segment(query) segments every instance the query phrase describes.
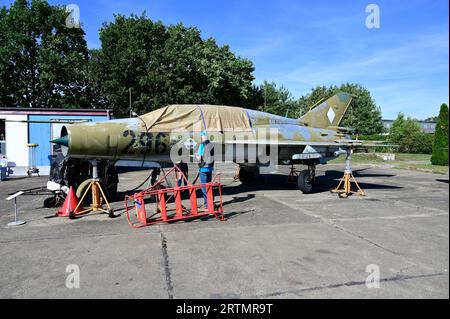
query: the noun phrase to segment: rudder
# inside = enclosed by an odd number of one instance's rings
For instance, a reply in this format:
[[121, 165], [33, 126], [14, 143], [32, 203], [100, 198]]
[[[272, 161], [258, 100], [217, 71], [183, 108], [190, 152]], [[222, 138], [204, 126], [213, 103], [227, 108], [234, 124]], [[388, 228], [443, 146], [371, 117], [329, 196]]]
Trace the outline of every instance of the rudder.
[[299, 119], [300, 124], [305, 126], [321, 128], [327, 128], [331, 126], [335, 127], [339, 126], [352, 100], [352, 96], [350, 94], [343, 92], [339, 92], [320, 104], [316, 107], [311, 110], [301, 117]]

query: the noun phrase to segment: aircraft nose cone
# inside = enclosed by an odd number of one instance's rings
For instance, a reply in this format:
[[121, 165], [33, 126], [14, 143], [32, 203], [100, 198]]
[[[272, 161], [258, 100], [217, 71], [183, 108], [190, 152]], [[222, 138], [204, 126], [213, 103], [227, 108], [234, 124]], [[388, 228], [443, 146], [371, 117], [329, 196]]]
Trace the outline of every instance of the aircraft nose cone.
[[67, 135], [50, 141], [52, 143], [68, 147], [69, 142], [68, 137]]

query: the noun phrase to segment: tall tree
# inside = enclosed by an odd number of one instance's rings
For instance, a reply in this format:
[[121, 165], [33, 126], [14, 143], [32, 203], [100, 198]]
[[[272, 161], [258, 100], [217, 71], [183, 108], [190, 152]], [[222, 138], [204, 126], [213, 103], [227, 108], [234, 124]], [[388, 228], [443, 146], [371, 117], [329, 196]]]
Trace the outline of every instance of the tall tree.
[[432, 164], [437, 165], [449, 165], [449, 109], [446, 104], [442, 104], [436, 125], [435, 138], [433, 144], [433, 150], [431, 160]]
[[369, 91], [359, 84], [347, 83], [340, 86], [333, 86], [327, 87], [323, 86], [319, 86], [315, 88], [308, 94], [300, 98], [298, 102], [299, 107], [297, 113], [297, 117], [298, 117], [305, 113], [311, 107], [326, 99], [340, 91], [343, 91], [351, 94], [355, 96], [350, 108], [344, 117], [342, 125], [355, 128], [363, 135], [368, 135], [382, 133], [384, 130], [382, 123], [381, 113], [380, 109], [376, 104]]
[[84, 31], [79, 27], [66, 27], [67, 14], [64, 7], [49, 5], [45, 0], [17, 0], [8, 8], [3, 6], [0, 11], [0, 103], [4, 105], [26, 107], [90, 107], [92, 95], [86, 81], [87, 75], [88, 52], [84, 36]]
[[204, 103], [241, 105], [251, 96], [252, 90], [251, 83], [253, 79], [252, 73], [254, 69], [252, 62], [234, 55], [227, 46], [218, 46], [213, 38], [203, 40], [198, 28], [186, 27], [181, 24], [166, 26], [159, 22], [155, 22], [146, 17], [145, 13], [140, 16], [132, 15], [128, 17], [116, 14], [114, 22], [104, 24], [100, 31], [101, 49], [93, 51], [93, 81], [104, 97], [108, 106], [115, 109], [115, 114], [128, 114], [128, 94], [130, 87], [132, 94], [132, 108], [138, 113], [144, 113], [168, 104], [177, 103]]
[[[292, 116], [297, 108], [297, 104], [289, 90], [283, 86], [278, 87], [274, 81], [270, 82], [264, 81], [262, 85], [253, 88], [254, 92], [259, 95], [256, 101], [260, 104], [254, 105], [250, 105], [250, 108], [256, 108], [263, 111], [278, 115], [285, 116]], [[254, 102], [255, 100], [251, 101]]]

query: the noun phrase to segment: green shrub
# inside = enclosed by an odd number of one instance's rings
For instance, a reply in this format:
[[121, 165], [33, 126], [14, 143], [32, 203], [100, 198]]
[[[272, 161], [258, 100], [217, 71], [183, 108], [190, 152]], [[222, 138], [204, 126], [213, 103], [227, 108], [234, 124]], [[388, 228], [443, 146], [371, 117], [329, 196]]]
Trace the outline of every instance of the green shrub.
[[433, 165], [449, 165], [449, 119], [448, 106], [442, 103], [438, 119], [436, 126], [435, 135], [432, 154], [431, 161]]
[[417, 135], [415, 143], [415, 147], [413, 151], [414, 153], [425, 154], [431, 154], [432, 152], [434, 138], [434, 134], [433, 134], [422, 133]]
[[360, 141], [361, 140], [378, 141], [386, 141], [390, 138], [389, 137], [388, 135], [377, 134], [373, 134], [371, 135], [363, 135], [359, 136]]
[[[386, 144], [392, 144], [389, 138], [389, 135], [383, 134], [373, 134], [371, 135], [363, 135], [359, 136], [360, 141], [361, 140], [370, 141], [378, 141], [382, 142]], [[373, 152], [376, 153], [391, 153], [395, 151], [395, 148], [388, 146], [375, 146], [377, 147], [372, 147], [367, 150], [371, 153]]]
[[392, 128], [391, 126], [389, 137], [392, 143], [396, 144], [399, 152], [406, 153], [419, 153], [430, 154], [432, 150], [433, 140], [433, 134], [429, 134], [423, 133], [418, 121], [410, 117], [406, 118], [401, 112], [393, 123]]

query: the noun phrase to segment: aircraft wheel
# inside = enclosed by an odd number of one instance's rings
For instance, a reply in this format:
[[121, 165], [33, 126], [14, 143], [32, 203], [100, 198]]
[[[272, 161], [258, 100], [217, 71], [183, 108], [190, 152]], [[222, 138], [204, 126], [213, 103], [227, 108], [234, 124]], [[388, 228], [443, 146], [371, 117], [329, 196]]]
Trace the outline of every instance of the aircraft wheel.
[[[78, 199], [81, 199], [82, 195], [83, 195], [85, 190], [88, 186], [92, 180], [92, 178], [90, 178], [86, 180], [79, 185], [76, 191], [76, 195]], [[105, 183], [101, 180], [100, 179], [100, 183], [102, 187], [103, 191], [104, 191], [108, 201], [112, 201], [114, 199], [110, 194], [109, 190], [105, 185]], [[85, 198], [85, 200], [90, 201], [92, 200], [91, 196], [92, 198], [90, 191]]]
[[301, 171], [298, 177], [298, 186], [301, 191], [305, 194], [308, 194], [312, 192], [314, 180], [311, 177], [310, 171], [308, 170], [304, 170], [302, 171]]
[[57, 197], [55, 196], [51, 196], [53, 197], [46, 198], [43, 203], [43, 206], [46, 208], [52, 208], [57, 207], [58, 201]]

